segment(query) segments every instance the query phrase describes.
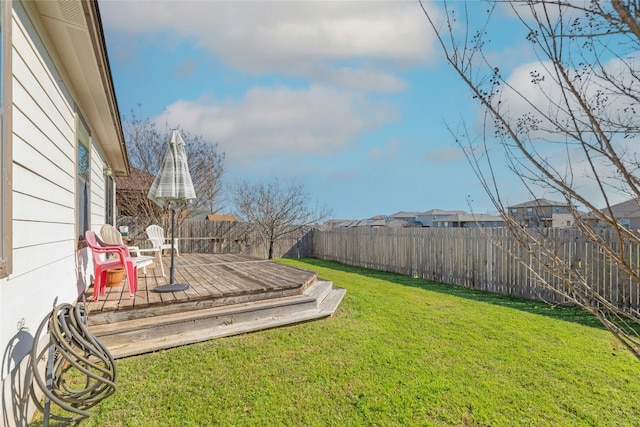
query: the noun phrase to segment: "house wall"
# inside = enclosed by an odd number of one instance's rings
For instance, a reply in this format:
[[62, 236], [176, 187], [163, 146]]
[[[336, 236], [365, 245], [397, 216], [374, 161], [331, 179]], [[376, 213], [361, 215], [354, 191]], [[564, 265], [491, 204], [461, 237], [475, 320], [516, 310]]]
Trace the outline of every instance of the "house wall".
[[418, 215], [417, 218], [418, 222], [419, 221], [425, 226], [429, 227], [433, 226], [433, 217], [430, 215]]
[[[521, 206], [517, 207], [517, 214], [513, 215], [511, 207], [507, 208], [507, 211], [511, 217], [515, 218], [518, 223], [525, 225], [530, 222], [531, 217], [536, 217], [551, 218], [552, 222], [551, 227], [566, 227], [566, 221], [572, 216], [567, 206], [549, 206], [551, 205], [540, 206], [533, 204], [529, 206]], [[532, 214], [528, 213], [528, 208], [532, 208]]]
[[[0, 425], [26, 425], [26, 419], [33, 411], [33, 407], [27, 407], [29, 382], [26, 377], [26, 365], [39, 323], [52, 311], [54, 303], [73, 303], [84, 290], [86, 271], [86, 250], [77, 252], [78, 240], [76, 222], [76, 105], [62, 68], [54, 55], [48, 53], [46, 36], [36, 15], [30, 12], [30, 4], [13, 1], [11, 32], [13, 42], [12, 53], [12, 117], [13, 183], [12, 194], [13, 218], [10, 231], [13, 235], [12, 260], [12, 274], [0, 280], [0, 347], [3, 353], [2, 366], [2, 417]], [[91, 149], [91, 223], [93, 227], [104, 221], [104, 178], [102, 174], [103, 161], [97, 145]]]
[[518, 207], [518, 217], [526, 218], [530, 216], [527, 212], [530, 207], [533, 213], [531, 214], [534, 216], [542, 216], [548, 218], [552, 217], [553, 215], [564, 214], [570, 214], [568, 207], [564, 206], [554, 206], [546, 205], [544, 206], [533, 205], [526, 207]]
[[629, 218], [629, 224], [630, 222], [629, 228], [633, 230], [640, 230], [640, 218], [635, 217], [633, 218]]
[[543, 206], [539, 208], [535, 207], [534, 208], [534, 215], [539, 216], [541, 216], [547, 218], [551, 218], [553, 214], [554, 210], [554, 206]]
[[433, 227], [438, 228], [466, 228], [489, 227], [504, 227], [505, 225], [503, 221], [444, 221], [438, 220], [433, 223]]
[[536, 215], [535, 211], [535, 207], [533, 213], [534, 214], [528, 214], [528, 208], [526, 207], [518, 207], [517, 210], [517, 214], [513, 215], [513, 208], [508, 208], [508, 212], [511, 217], [516, 219], [516, 220], [519, 224], [524, 225], [527, 221], [527, 219], [531, 217], [533, 215]]
[[569, 227], [573, 226], [575, 220], [572, 214], [566, 213], [554, 213], [552, 216], [552, 227], [562, 228]]

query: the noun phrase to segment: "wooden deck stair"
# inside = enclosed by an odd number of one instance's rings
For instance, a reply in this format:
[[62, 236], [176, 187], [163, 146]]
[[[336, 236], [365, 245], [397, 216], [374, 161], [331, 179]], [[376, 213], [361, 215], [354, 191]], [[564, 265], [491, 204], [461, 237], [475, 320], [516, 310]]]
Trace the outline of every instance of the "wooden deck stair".
[[316, 280], [299, 295], [274, 297], [263, 300], [237, 303], [223, 306], [194, 309], [193, 304], [181, 309], [179, 304], [171, 305], [172, 309], [161, 314], [157, 310], [135, 311], [135, 317], [125, 311], [117, 315], [113, 312], [99, 313], [89, 317], [89, 329], [109, 350], [116, 359], [158, 350], [204, 341], [211, 339], [241, 334], [319, 319], [331, 316], [339, 305], [345, 293], [344, 289], [336, 287], [330, 282], [322, 280]]

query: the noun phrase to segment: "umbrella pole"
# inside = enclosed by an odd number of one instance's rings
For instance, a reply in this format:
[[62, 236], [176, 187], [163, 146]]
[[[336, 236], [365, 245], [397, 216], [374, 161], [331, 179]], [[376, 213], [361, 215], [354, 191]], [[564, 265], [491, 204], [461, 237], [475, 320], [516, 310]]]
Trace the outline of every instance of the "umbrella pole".
[[170, 280], [168, 285], [160, 285], [153, 289], [154, 292], [173, 292], [186, 290], [190, 286], [186, 284], [181, 284], [175, 283], [174, 268], [174, 247], [175, 241], [174, 237], [175, 221], [175, 210], [172, 206], [171, 212], [172, 210], [171, 239], [171, 255], [170, 276]]
[[174, 245], [175, 239], [174, 241], [175, 217], [175, 209], [171, 209], [172, 214], [171, 219], [171, 255], [170, 276], [170, 280], [169, 284], [173, 285], [174, 283], [175, 285], [174, 268]]

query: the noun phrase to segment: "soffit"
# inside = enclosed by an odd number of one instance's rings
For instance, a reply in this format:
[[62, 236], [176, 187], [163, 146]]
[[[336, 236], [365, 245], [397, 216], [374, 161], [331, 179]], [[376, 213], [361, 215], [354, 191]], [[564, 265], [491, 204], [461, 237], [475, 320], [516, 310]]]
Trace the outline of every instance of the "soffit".
[[65, 72], [69, 79], [66, 83], [72, 87], [85, 118], [89, 123], [94, 136], [99, 142], [108, 162], [117, 176], [126, 176], [129, 172], [129, 163], [123, 136], [119, 112], [109, 66], [98, 8], [95, 1], [64, 0], [58, 1], [45, 0], [36, 2], [38, 11], [58, 57]]

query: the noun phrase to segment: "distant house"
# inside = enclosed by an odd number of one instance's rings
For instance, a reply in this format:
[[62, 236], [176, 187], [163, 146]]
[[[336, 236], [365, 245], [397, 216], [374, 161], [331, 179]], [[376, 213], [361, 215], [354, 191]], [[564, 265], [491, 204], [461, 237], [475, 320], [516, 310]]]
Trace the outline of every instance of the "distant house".
[[459, 213], [452, 215], [439, 217], [439, 218], [433, 221], [433, 227], [438, 228], [438, 227], [447, 228], [463, 228], [486, 227], [505, 227], [505, 222], [501, 216], [482, 214]]
[[29, 387], [31, 383], [28, 354], [36, 339], [49, 339], [34, 336], [41, 321], [52, 312], [53, 304], [74, 303], [84, 294], [91, 271], [88, 250], [84, 246], [84, 234], [88, 229], [99, 230], [100, 226], [114, 220], [114, 177], [128, 175], [129, 165], [97, 1], [84, 0], [4, 1], [0, 1], [0, 171], [0, 267], [0, 350], [3, 354], [2, 377], [2, 414], [0, 424], [7, 426], [27, 425], [34, 408], [30, 401]]
[[570, 211], [568, 203], [552, 201], [545, 199], [536, 199], [531, 201], [507, 207], [507, 214], [518, 222], [522, 227], [552, 227], [561, 228], [572, 227], [574, 224], [573, 216]]
[[[608, 217], [612, 212], [619, 224], [630, 229], [636, 230], [640, 229], [640, 199], [635, 198], [611, 206], [611, 213], [605, 209], [601, 209]], [[594, 227], [604, 227], [605, 225], [599, 221], [593, 213], [588, 213], [583, 217]]]
[[386, 216], [378, 215], [371, 218], [362, 220], [353, 221], [348, 227], [359, 227], [378, 228], [382, 228], [387, 226]]
[[396, 228], [399, 227], [403, 228], [406, 227], [422, 227], [423, 225], [418, 219], [419, 212], [411, 212], [401, 211], [388, 216], [385, 218], [388, 227]]
[[416, 214], [416, 220], [420, 222], [423, 226], [430, 227], [434, 227], [433, 222], [443, 217], [448, 216], [459, 214], [463, 214], [467, 212], [455, 210], [449, 210], [433, 209], [428, 211]]

